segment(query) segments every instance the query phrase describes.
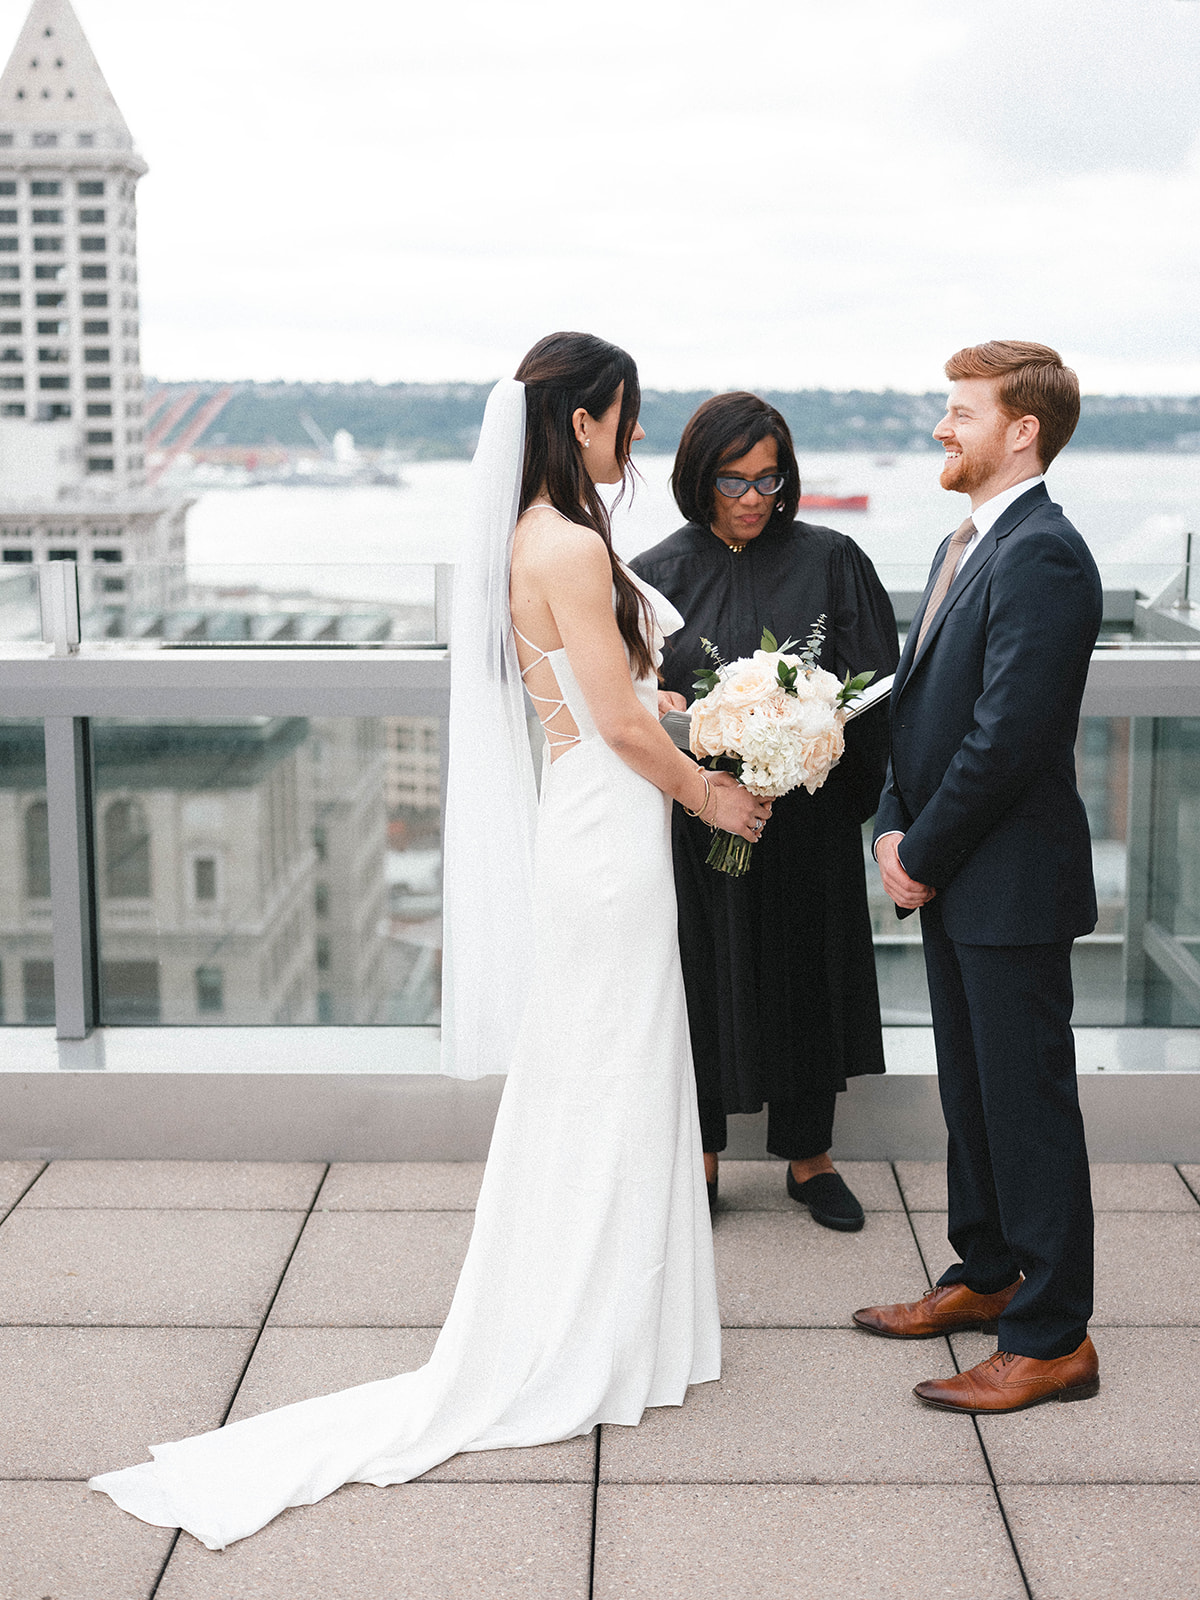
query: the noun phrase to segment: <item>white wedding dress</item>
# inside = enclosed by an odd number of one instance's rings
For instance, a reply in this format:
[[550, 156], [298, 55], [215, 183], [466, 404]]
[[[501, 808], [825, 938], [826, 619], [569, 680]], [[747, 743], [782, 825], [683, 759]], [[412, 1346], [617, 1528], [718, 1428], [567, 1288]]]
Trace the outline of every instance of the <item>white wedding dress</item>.
[[[529, 991], [492, 1140], [470, 1245], [448, 1317], [428, 1364], [417, 1371], [287, 1406], [184, 1441], [152, 1447], [153, 1461], [91, 1479], [92, 1486], [147, 1523], [183, 1527], [214, 1550], [254, 1533], [285, 1508], [314, 1503], [348, 1481], [387, 1485], [413, 1479], [458, 1452], [529, 1446], [585, 1434], [599, 1423], [636, 1424], [647, 1406], [679, 1405], [689, 1385], [719, 1377], [720, 1337], [710, 1228], [677, 940], [667, 798], [614, 755], [599, 736], [563, 649], [546, 656], [581, 738], [545, 768], [537, 817]], [[639, 582], [666, 633], [682, 624], [669, 602]], [[656, 683], [650, 678], [635, 685], [646, 708], [656, 711]], [[480, 796], [479, 827], [488, 827], [487, 796]]]

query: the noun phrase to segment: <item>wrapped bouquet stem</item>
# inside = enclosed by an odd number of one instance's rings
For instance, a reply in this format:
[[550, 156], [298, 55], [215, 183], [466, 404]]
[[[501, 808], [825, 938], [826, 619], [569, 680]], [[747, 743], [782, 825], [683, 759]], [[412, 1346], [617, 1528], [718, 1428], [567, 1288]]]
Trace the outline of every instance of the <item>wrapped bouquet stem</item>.
[[[792, 654], [796, 640], [779, 645], [771, 631], [764, 629], [760, 648], [751, 656], [726, 664], [707, 640], [702, 642], [714, 665], [698, 670], [690, 723], [690, 747], [694, 756], [714, 766], [727, 761], [740, 782], [756, 796], [776, 798], [802, 785], [811, 794], [821, 787], [843, 754], [846, 708], [876, 674], [869, 670], [841, 680], [816, 664], [826, 635], [824, 614], [814, 623], [803, 648]], [[739, 836], [716, 829], [706, 864], [736, 877], [749, 869], [753, 844]]]

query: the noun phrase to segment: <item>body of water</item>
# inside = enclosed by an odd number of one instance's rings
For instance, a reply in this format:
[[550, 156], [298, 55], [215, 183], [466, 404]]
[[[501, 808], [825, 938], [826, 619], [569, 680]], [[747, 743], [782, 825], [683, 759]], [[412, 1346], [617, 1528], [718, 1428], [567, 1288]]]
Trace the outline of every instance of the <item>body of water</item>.
[[[411, 463], [404, 487], [265, 487], [204, 491], [190, 517], [189, 564], [198, 576], [241, 575], [248, 581], [281, 582], [281, 568], [293, 569], [296, 582], [318, 594], [424, 600], [429, 578], [402, 571], [406, 564], [454, 561], [467, 506], [469, 463], [458, 461]], [[1089, 542], [1109, 587], [1137, 587], [1153, 595], [1182, 564], [1186, 530], [1200, 528], [1200, 455], [1068, 453], [1055, 462], [1048, 480], [1050, 491]], [[852, 536], [873, 560], [892, 588], [922, 587], [938, 542], [966, 515], [967, 500], [939, 488], [940, 454], [899, 454], [888, 462], [868, 454], [838, 454], [802, 457], [803, 482], [810, 491], [870, 495], [870, 511], [803, 513]], [[670, 456], [637, 457], [641, 481], [613, 516], [617, 548], [627, 558], [663, 538], [682, 523], [669, 492]]]

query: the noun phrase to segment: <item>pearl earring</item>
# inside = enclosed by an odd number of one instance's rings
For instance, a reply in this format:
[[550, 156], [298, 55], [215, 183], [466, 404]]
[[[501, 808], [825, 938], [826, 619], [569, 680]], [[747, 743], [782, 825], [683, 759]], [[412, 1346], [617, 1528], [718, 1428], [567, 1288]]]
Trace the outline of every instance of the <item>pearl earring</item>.
[[586, 438], [582, 441], [584, 449], [590, 447], [590, 441]]

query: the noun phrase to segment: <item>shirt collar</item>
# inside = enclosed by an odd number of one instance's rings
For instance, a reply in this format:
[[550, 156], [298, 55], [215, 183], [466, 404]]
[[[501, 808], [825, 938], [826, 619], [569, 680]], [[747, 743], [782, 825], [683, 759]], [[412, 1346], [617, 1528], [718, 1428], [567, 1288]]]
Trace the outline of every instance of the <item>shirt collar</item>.
[[977, 531], [977, 538], [981, 538], [988, 533], [999, 519], [1003, 512], [1020, 497], [1038, 485], [1044, 483], [1044, 473], [1022, 481], [1003, 490], [971, 512], [971, 518]]

